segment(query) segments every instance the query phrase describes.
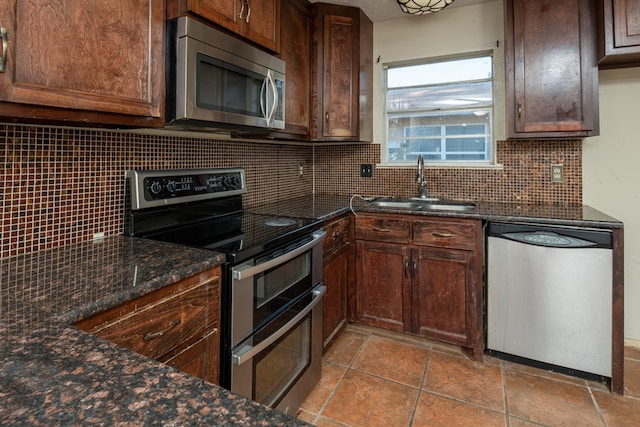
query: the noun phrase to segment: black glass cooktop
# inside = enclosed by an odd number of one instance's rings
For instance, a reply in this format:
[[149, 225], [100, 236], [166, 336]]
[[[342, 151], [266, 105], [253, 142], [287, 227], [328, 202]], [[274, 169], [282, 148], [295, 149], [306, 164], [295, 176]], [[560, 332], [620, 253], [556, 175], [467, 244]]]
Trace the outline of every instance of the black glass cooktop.
[[321, 221], [314, 219], [296, 218], [246, 212], [238, 209], [242, 204], [225, 202], [228, 209], [220, 209], [220, 201], [186, 204], [154, 209], [150, 211], [132, 213], [130, 220], [130, 235], [140, 237], [214, 250], [225, 253], [229, 262], [236, 264], [310, 234], [321, 227]]

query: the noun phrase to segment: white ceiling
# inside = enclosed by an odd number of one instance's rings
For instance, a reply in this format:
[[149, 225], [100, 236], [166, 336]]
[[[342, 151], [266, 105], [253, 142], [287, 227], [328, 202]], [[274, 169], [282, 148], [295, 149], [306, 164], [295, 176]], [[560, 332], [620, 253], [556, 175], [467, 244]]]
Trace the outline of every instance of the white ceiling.
[[[360, 7], [373, 23], [411, 16], [402, 12], [396, 0], [309, 0], [313, 3], [320, 2]], [[492, 1], [494, 0], [453, 0], [455, 1], [440, 13], [446, 12], [447, 9]], [[414, 19], [419, 19], [419, 16], [415, 16]]]

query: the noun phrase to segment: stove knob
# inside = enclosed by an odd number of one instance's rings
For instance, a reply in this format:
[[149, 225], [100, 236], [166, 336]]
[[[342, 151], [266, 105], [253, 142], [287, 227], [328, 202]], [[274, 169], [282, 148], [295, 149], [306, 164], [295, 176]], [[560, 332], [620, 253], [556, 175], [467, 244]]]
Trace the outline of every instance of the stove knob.
[[174, 192], [176, 188], [176, 184], [175, 181], [169, 181], [166, 186], [167, 190], [172, 193]]
[[231, 175], [230, 178], [230, 184], [233, 188], [238, 189], [240, 188], [240, 181], [239, 176], [235, 175]]
[[159, 194], [162, 189], [162, 185], [157, 181], [153, 181], [149, 187], [149, 190], [154, 194]]

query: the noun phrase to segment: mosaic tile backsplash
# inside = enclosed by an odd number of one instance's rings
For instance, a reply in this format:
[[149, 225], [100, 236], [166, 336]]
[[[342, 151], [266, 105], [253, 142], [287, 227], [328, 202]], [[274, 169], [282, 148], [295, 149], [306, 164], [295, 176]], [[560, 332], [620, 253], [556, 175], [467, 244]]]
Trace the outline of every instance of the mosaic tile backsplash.
[[[0, 124], [0, 203], [2, 211], [0, 258], [92, 239], [95, 233], [118, 234], [123, 233], [124, 171], [131, 169], [162, 169], [216, 167], [242, 167], [246, 169], [248, 193], [244, 198], [245, 208], [310, 194], [356, 194], [409, 196], [415, 194], [417, 187], [414, 182], [415, 168], [375, 168], [373, 178], [359, 178], [359, 163], [379, 163], [379, 145], [287, 145], [235, 140], [138, 134], [106, 130], [72, 129]], [[479, 170], [467, 169], [427, 169], [428, 191], [435, 196], [460, 199], [551, 204], [580, 204], [582, 195], [581, 141], [499, 142], [497, 156], [504, 169]], [[564, 183], [549, 183], [550, 164], [564, 164]]]

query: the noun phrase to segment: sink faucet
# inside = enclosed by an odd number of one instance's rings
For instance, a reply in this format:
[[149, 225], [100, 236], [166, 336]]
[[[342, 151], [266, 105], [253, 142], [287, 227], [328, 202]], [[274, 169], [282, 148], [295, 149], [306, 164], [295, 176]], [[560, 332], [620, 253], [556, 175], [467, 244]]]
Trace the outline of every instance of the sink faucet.
[[416, 180], [420, 187], [420, 191], [419, 198], [427, 198], [427, 192], [425, 175], [425, 171], [423, 155], [419, 153], [417, 161], [417, 169]]

